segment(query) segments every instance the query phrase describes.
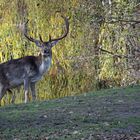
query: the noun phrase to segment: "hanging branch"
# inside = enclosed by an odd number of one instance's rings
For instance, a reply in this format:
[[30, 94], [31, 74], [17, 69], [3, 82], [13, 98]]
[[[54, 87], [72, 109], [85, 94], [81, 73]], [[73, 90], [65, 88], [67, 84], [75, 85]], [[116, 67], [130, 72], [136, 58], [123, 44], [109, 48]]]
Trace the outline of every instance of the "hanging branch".
[[114, 54], [114, 53], [107, 50], [103, 49], [99, 47], [99, 49], [103, 52], [110, 54], [113, 56], [115, 56], [119, 58], [126, 58], [130, 59], [131, 58], [135, 58], [131, 56], [132, 57], [129, 56], [117, 54]]
[[132, 19], [128, 20], [124, 19], [112, 18], [112, 16], [109, 20], [108, 18], [106, 22], [106, 20], [103, 22], [110, 24], [112, 24], [120, 22], [131, 24], [133, 25], [140, 24], [140, 20], [134, 20]]

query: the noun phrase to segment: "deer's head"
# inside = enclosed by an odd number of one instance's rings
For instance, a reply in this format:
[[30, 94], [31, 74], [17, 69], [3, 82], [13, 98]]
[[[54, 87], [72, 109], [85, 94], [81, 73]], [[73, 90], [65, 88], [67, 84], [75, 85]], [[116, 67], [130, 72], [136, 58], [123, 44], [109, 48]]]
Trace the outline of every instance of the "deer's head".
[[[52, 56], [52, 47], [56, 45], [60, 40], [66, 37], [69, 31], [69, 23], [67, 18], [62, 16], [63, 20], [64, 18], [66, 28], [65, 33], [60, 37], [54, 39], [53, 40], [49, 34], [49, 40], [47, 42], [42, 39], [41, 35], [39, 35], [39, 40], [33, 38], [29, 36], [25, 33], [24, 34], [25, 37], [30, 41], [35, 43], [37, 47], [38, 46], [41, 50], [41, 52], [42, 56], [47, 57]], [[27, 20], [26, 25], [28, 22]]]

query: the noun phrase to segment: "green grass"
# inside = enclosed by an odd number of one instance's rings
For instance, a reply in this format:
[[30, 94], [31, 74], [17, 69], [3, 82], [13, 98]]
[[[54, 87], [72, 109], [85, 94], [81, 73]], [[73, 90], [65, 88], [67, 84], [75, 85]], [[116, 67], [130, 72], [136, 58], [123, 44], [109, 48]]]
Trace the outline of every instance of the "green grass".
[[134, 86], [136, 87], [118, 88], [112, 89], [102, 90], [92, 93], [93, 92], [82, 95], [67, 97], [59, 99], [44, 101], [43, 102], [39, 101], [26, 104], [8, 105], [0, 108], [0, 140], [19, 139], [17, 140], [40, 139], [64, 140], [68, 140], [93, 139], [102, 139], [106, 138], [111, 139], [116, 138], [128, 137], [128, 138], [137, 136], [140, 132], [140, 86]]

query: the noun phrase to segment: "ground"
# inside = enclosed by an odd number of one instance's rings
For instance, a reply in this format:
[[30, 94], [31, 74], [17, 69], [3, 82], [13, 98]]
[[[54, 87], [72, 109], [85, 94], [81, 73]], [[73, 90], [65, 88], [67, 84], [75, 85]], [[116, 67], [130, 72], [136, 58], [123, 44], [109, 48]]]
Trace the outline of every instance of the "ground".
[[0, 140], [135, 140], [140, 140], [140, 86], [136, 86], [134, 87], [120, 88], [103, 90], [96, 92], [86, 93], [82, 95], [67, 97], [59, 99], [52, 100], [40, 102], [35, 102], [27, 104], [9, 105], [4, 107], [0, 107]]

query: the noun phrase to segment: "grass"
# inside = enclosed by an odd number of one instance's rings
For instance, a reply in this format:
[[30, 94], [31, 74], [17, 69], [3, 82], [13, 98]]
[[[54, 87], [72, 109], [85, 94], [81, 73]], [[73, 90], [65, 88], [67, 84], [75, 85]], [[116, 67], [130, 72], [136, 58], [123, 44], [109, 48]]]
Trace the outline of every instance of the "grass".
[[72, 140], [101, 139], [126, 139], [135, 138], [140, 136], [140, 86], [136, 86], [132, 87], [101, 90], [94, 93], [85, 93], [84, 95], [80, 95], [71, 97], [67, 97], [59, 99], [45, 101], [41, 102], [39, 101], [26, 104], [8, 105], [0, 108], [0, 140], [10, 140], [8, 139], [17, 140], [27, 140], [31, 139], [36, 140]]

